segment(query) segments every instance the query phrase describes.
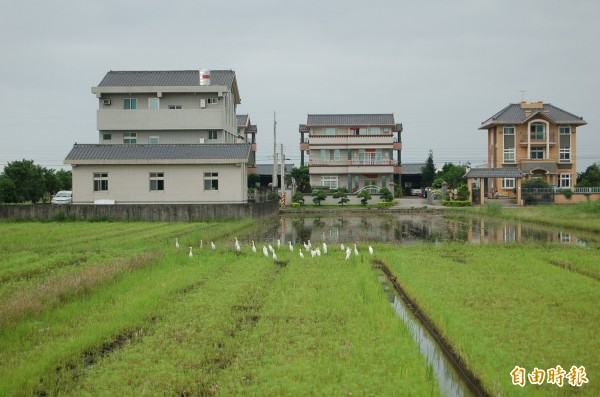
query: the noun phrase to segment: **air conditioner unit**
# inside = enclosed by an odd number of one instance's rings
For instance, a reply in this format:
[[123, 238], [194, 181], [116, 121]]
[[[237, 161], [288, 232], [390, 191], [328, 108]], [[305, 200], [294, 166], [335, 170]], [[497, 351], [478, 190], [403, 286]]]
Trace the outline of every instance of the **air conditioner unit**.
[[200, 98], [200, 106], [201, 108], [205, 108], [206, 106], [206, 99], [202, 98], [201, 100]]
[[103, 99], [103, 105], [111, 105], [111, 99]]

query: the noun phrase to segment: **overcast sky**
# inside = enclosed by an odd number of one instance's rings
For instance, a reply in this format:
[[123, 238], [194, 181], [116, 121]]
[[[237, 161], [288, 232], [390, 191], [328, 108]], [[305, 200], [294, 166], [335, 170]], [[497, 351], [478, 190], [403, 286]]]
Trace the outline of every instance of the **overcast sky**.
[[253, 124], [257, 124], [258, 163], [273, 163], [273, 112], [277, 119], [277, 144], [284, 143], [289, 162], [300, 165], [298, 125], [306, 122], [307, 114], [342, 113], [394, 113], [396, 122], [404, 124], [402, 162], [423, 162], [431, 149], [438, 167], [447, 162], [481, 165], [487, 160], [486, 133], [477, 129], [482, 122], [512, 102], [542, 100], [584, 118], [589, 124], [577, 130], [578, 172], [600, 159], [600, 22], [600, 1], [508, 0], [404, 1], [308, 0], [297, 1], [105, 0], [98, 1], [62, 0], [32, 2], [0, 0], [0, 166], [14, 160], [31, 159], [46, 167], [60, 168], [73, 143], [98, 143], [96, 124], [97, 99], [90, 91], [109, 70], [153, 70], [232, 69], [236, 73], [242, 101], [236, 113], [249, 114]]

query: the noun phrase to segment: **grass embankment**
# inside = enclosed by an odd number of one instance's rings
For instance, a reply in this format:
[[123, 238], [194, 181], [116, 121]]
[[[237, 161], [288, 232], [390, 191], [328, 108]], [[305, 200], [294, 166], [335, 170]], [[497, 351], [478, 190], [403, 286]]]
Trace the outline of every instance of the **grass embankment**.
[[[0, 233], [26, 235], [30, 244], [4, 243], [6, 249], [0, 270], [5, 277], [2, 286], [8, 299], [18, 293], [14, 285], [33, 291], [36, 285], [51, 281], [54, 273], [72, 276], [95, 267], [99, 269], [128, 255], [132, 258], [147, 252], [155, 253], [133, 268], [124, 266], [111, 277], [102, 277], [84, 289], [65, 294], [59, 300], [51, 294], [38, 298], [49, 305], [17, 313], [0, 324], [0, 395], [211, 395], [324, 395], [352, 393], [356, 395], [439, 395], [437, 384], [400, 320], [395, 316], [364, 257], [344, 261], [341, 252], [318, 258], [300, 258], [281, 249], [278, 259], [289, 261], [286, 268], [274, 267], [272, 259], [251, 252], [246, 242], [241, 255], [235, 254], [231, 235], [244, 233], [250, 222], [219, 224], [64, 224], [1, 224]], [[47, 268], [47, 258], [65, 251], [65, 241], [70, 241], [73, 253], [90, 259]], [[37, 259], [27, 263], [26, 277], [18, 277], [21, 253]], [[114, 231], [114, 238], [82, 238], [86, 232], [98, 236]], [[219, 248], [212, 252], [207, 246], [210, 239], [215, 239]], [[179, 236], [182, 248], [177, 252], [174, 247], [174, 236]], [[194, 257], [188, 257], [187, 245], [194, 245]], [[54, 228], [60, 229], [61, 238], [45, 238], [57, 232]], [[98, 250], [106, 255], [102, 258], [93, 256]], [[204, 238], [204, 249], [198, 247], [200, 238]]]
[[[467, 364], [482, 379], [485, 389], [495, 395], [600, 395], [600, 383], [596, 381], [600, 370], [600, 339], [597, 335], [600, 324], [600, 287], [598, 279], [600, 275], [599, 249], [560, 245], [485, 245], [477, 246], [454, 243], [437, 245], [416, 245], [403, 248], [400, 256], [396, 247], [386, 246], [378, 251], [378, 255], [395, 273], [400, 284], [424, 311]], [[562, 388], [552, 384], [532, 385], [528, 382], [524, 388], [512, 384], [510, 372], [517, 365], [530, 372], [535, 368], [546, 370], [561, 365], [568, 373], [572, 365], [585, 367], [590, 382], [580, 388], [570, 386], [566, 377]]]
[[530, 206], [522, 208], [509, 208], [503, 207], [493, 202], [481, 207], [468, 208], [464, 209], [452, 209], [458, 213], [464, 213], [478, 216], [517, 220], [520, 221], [552, 226], [557, 226], [567, 229], [576, 229], [596, 233], [600, 233], [600, 200], [575, 204], [563, 205], [558, 204]]

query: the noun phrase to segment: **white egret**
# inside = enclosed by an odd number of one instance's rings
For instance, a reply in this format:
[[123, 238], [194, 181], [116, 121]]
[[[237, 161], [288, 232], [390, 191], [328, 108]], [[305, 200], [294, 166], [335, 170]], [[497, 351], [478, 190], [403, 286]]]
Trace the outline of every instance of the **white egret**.
[[327, 254], [327, 245], [324, 241], [323, 243], [323, 253], [326, 254]]
[[307, 244], [309, 248], [309, 250], [312, 246], [312, 242], [311, 244], [310, 238], [307, 243]]
[[214, 242], [211, 241], [211, 248], [212, 250], [216, 250], [216, 244], [215, 246]]
[[315, 250], [315, 251], [317, 255], [317, 256], [321, 256], [321, 252], [319, 247], [318, 246]]
[[349, 246], [346, 250], [346, 254], [345, 259], [348, 260], [349, 260], [349, 259], [351, 255], [351, 250]]
[[252, 249], [253, 253], [257, 253], [257, 249], [256, 248], [255, 243], [256, 242], [252, 241]]
[[307, 253], [309, 250], [309, 246], [305, 243], [303, 243], [305, 250]]
[[373, 255], [374, 251], [372, 247], [372, 246], [369, 245], [368, 250], [369, 250], [369, 254], [372, 255]]
[[235, 247], [237, 252], [240, 252], [241, 251], [241, 247], [238, 240], [237, 239], [236, 237], [235, 243]]
[[277, 248], [280, 249], [281, 244], [281, 240], [279, 239], [277, 239]]
[[269, 254], [266, 246], [263, 245], [263, 250], [262, 248], [264, 256], [267, 257], [269, 256]]
[[274, 250], [272, 253], [272, 257], [274, 261], [277, 261], [277, 256]]
[[316, 250], [310, 250], [311, 256], [312, 257], [314, 258], [316, 255]]
[[177, 236], [176, 238], [176, 244], [175, 242], [176, 249], [179, 249], [180, 247], [179, 242]]
[[354, 252], [355, 256], [358, 256], [359, 254], [357, 249], [356, 244], [352, 244], [354, 245]]
[[273, 248], [269, 243], [268, 248], [271, 253], [274, 253], [274, 249]]
[[202, 250], [203, 246], [203, 241], [201, 238], [200, 243], [200, 247]]
[[189, 249], [189, 253], [188, 255], [190, 258], [193, 257], [192, 248], [190, 245]]
[[294, 249], [292, 244], [291, 241], [288, 241], [289, 245], [289, 248], [290, 252], [293, 252]]
[[340, 248], [341, 246], [341, 251], [344, 251], [345, 249], [345, 247], [343, 243], [341, 243]]
[[299, 255], [301, 259], [304, 259], [304, 255], [302, 251], [300, 249], [299, 251]]

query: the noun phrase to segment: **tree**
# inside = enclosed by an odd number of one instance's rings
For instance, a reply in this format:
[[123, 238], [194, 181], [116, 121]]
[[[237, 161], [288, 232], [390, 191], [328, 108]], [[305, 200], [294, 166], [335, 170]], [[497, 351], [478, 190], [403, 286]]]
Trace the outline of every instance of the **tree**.
[[588, 167], [584, 172], [578, 174], [576, 187], [600, 187], [600, 163], [594, 163]]
[[369, 199], [370, 200], [372, 197], [369, 191], [365, 189], [364, 189], [356, 195], [358, 196], [356, 197], [361, 198], [361, 204], [366, 206]]
[[334, 194], [333, 193], [333, 198], [339, 198], [340, 200], [338, 203], [342, 205], [342, 206], [349, 201], [348, 196], [347, 198], [348, 191], [347, 189], [342, 187], [343, 188], [338, 188]]
[[292, 201], [300, 203], [303, 205], [304, 205], [304, 196], [302, 192], [298, 191], [296, 191], [292, 198]]
[[393, 195], [389, 189], [384, 187], [380, 189], [380, 199], [387, 202], [390, 202], [394, 200]]
[[248, 178], [247, 187], [252, 188], [256, 188], [257, 185], [255, 184], [260, 183], [260, 177], [259, 175], [255, 173], [252, 173], [248, 175], [247, 180]]
[[5, 166], [2, 174], [2, 178], [12, 181], [12, 183], [5, 181], [0, 185], [3, 189], [8, 189], [8, 192], [0, 192], [0, 197], [3, 197], [4, 202], [20, 203], [29, 201], [33, 203], [39, 202], [42, 198], [47, 190], [44, 176], [45, 172], [43, 167], [34, 164], [33, 160], [23, 160], [19, 161], [10, 162]]
[[327, 195], [325, 191], [321, 189], [316, 189], [318, 190], [313, 191], [311, 195], [314, 197], [313, 200], [314, 203], [320, 205], [321, 203], [321, 201], [325, 200], [327, 197]]
[[432, 186], [436, 171], [435, 166], [433, 159], [433, 152], [430, 150], [425, 166], [421, 167], [422, 179], [422, 186], [425, 187]]
[[296, 187], [298, 191], [305, 193], [310, 193], [311, 191], [310, 181], [309, 170], [307, 166], [303, 166], [299, 167], [294, 167], [291, 172], [291, 176], [295, 179], [296, 183]]

